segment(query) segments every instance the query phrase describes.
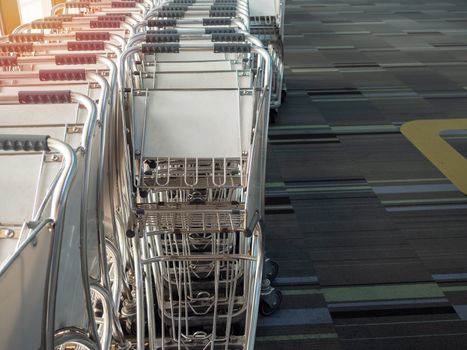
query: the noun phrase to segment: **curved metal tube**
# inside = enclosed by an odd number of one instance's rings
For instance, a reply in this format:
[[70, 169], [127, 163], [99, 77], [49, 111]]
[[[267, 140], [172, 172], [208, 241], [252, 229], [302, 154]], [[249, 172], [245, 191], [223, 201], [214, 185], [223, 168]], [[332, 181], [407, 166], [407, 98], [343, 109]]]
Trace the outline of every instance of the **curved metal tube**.
[[81, 330], [73, 328], [67, 328], [59, 331], [54, 334], [54, 340], [53, 347], [56, 348], [63, 345], [68, 344], [74, 344], [89, 350], [100, 350], [98, 345], [93, 341], [84, 333]]
[[65, 9], [65, 5], [64, 3], [60, 3], [55, 5], [51, 8], [51, 12], [50, 12], [52, 16], [56, 15], [56, 14], [58, 10], [63, 8], [64, 9]]
[[90, 286], [91, 291], [97, 294], [101, 299], [103, 310], [103, 315], [104, 321], [101, 327], [104, 327], [102, 334], [99, 340], [101, 350], [108, 350], [111, 348], [112, 334], [112, 325], [113, 317], [112, 319], [113, 309], [113, 304], [111, 299], [108, 294], [107, 290], [98, 284], [96, 283], [91, 283]]
[[10, 256], [7, 260], [0, 264], [0, 276], [8, 270], [15, 260], [19, 257], [22, 252], [30, 243], [34, 242], [38, 234], [45, 226], [49, 225], [53, 225], [54, 221], [51, 219], [45, 219], [36, 226], [32, 232], [17, 248]]

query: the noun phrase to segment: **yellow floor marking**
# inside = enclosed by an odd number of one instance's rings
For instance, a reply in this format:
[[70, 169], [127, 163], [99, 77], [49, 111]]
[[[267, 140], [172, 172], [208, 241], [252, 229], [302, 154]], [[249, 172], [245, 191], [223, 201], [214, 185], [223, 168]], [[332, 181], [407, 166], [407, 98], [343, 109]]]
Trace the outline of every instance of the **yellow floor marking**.
[[467, 119], [443, 119], [441, 120], [417, 120], [406, 123], [401, 127], [401, 133], [443, 173], [462, 193], [467, 194], [467, 159], [463, 156], [439, 135], [444, 131], [461, 130], [467, 130]]

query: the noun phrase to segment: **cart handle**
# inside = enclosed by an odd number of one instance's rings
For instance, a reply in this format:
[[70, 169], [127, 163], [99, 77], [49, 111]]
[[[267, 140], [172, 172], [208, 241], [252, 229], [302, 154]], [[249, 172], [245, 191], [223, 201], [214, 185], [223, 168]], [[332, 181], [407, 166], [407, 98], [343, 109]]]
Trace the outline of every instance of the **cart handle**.
[[50, 151], [47, 140], [49, 139], [49, 136], [37, 135], [0, 135], [0, 150], [3, 151], [44, 151], [48, 152]]
[[[199, 46], [190, 44], [186, 45], [181, 44], [177, 43], [153, 43], [149, 44], [142, 44], [141, 48], [141, 52], [146, 54], [163, 53], [178, 53], [182, 49], [203, 49], [207, 47], [203, 46]], [[214, 43], [210, 48], [216, 53], [247, 53], [251, 52], [252, 46], [247, 43]]]
[[34, 218], [34, 220], [38, 220], [45, 207], [46, 202], [52, 196], [51, 209], [51, 218], [55, 221], [58, 215], [63, 199], [63, 195], [68, 192], [70, 184], [70, 178], [74, 176], [77, 164], [76, 155], [70, 145], [58, 140], [51, 138], [47, 135], [25, 135], [9, 134], [11, 135], [0, 134], [0, 151], [33, 152], [49, 152], [54, 151], [60, 153], [63, 157], [62, 167], [56, 178], [53, 182], [53, 186], [49, 187], [44, 200]]
[[[161, 33], [154, 32], [146, 34], [145, 39], [146, 43], [168, 43], [179, 42], [183, 35], [179, 33]], [[246, 36], [242, 33], [228, 32], [229, 33], [216, 32], [205, 35], [210, 35], [212, 42], [243, 42], [246, 40]]]

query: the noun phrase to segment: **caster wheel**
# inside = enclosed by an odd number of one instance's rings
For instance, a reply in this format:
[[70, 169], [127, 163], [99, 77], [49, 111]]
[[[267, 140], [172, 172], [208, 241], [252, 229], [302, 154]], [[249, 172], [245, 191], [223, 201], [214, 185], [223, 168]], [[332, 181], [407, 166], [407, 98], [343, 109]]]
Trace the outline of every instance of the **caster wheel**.
[[275, 109], [271, 109], [269, 115], [269, 124], [274, 124], [278, 118], [278, 111]]
[[287, 92], [286, 90], [282, 90], [281, 93], [281, 102], [282, 104], [286, 103], [287, 99]]
[[272, 281], [277, 277], [279, 270], [279, 265], [274, 261], [269, 258], [266, 258], [264, 262], [264, 267], [263, 269], [264, 277], [271, 281]]
[[263, 296], [260, 302], [259, 311], [263, 316], [269, 316], [271, 315], [278, 310], [281, 304], [282, 300], [282, 294], [279, 290], [275, 289], [269, 294], [264, 296]]

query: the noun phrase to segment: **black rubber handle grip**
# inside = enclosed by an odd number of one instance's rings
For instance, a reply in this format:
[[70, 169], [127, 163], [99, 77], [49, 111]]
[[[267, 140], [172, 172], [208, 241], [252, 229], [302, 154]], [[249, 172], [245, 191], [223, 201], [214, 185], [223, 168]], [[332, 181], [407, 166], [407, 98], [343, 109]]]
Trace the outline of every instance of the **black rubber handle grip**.
[[0, 52], [9, 53], [14, 53], [12, 52], [18, 53], [29, 52], [33, 52], [33, 43], [0, 43]]
[[118, 14], [105, 14], [107, 15], [102, 15], [97, 17], [97, 20], [100, 21], [107, 21], [111, 20], [112, 21], [118, 21], [122, 22], [126, 20], [127, 16], [123, 14], [116, 15]]
[[231, 25], [232, 21], [231, 18], [204, 18], [203, 21], [203, 26], [218, 26], [222, 25], [226, 26]]
[[222, 28], [216, 27], [218, 28], [205, 28], [205, 33], [208, 34], [222, 34], [231, 33], [235, 33], [235, 28], [227, 27]]
[[270, 27], [272, 28], [267, 27], [264, 28], [250, 28], [250, 34], [255, 35], [279, 35], [279, 28], [275, 27]]
[[175, 18], [183, 18], [185, 15], [185, 11], [169, 10], [162, 10], [158, 11], [158, 17]]
[[0, 150], [5, 151], [50, 151], [47, 142], [49, 136], [37, 135], [0, 135]]
[[76, 41], [109, 41], [110, 39], [110, 32], [91, 31], [89, 31], [84, 32], [76, 32], [75, 37]]
[[245, 35], [240, 33], [213, 33], [211, 37], [211, 41], [214, 42], [244, 42], [245, 40]]
[[209, 12], [209, 16], [213, 18], [220, 17], [236, 17], [236, 11], [224, 10], [218, 10], [220, 11], [214, 10], [210, 10]]
[[236, 11], [236, 7], [235, 5], [225, 4], [214, 4], [216, 5], [212, 5], [210, 9], [212, 11]]
[[220, 4], [229, 4], [234, 5], [232, 4], [237, 4], [237, 0], [215, 0], [214, 3], [215, 5]]
[[89, 8], [90, 6], [90, 2], [86, 2], [84, 1], [78, 2], [79, 1], [75, 2], [65, 2], [64, 4], [65, 8]]
[[248, 53], [251, 51], [251, 47], [249, 44], [231, 43], [215, 43], [214, 46], [214, 52], [217, 53]]
[[97, 62], [97, 55], [95, 54], [69, 54], [67, 55], [56, 55], [55, 57], [55, 61], [56, 65], [77, 65], [92, 64], [96, 64]]
[[171, 1], [175, 4], [184, 4], [191, 5], [197, 2], [195, 1], [197, 0], [173, 0]]
[[95, 29], [105, 29], [112, 28], [117, 29], [121, 27], [121, 21], [119, 20], [92, 20], [89, 22], [90, 28]]
[[31, 23], [31, 28], [34, 29], [62, 29], [63, 23], [62, 21], [42, 20], [36, 20]]
[[153, 34], [176, 34], [179, 32], [175, 29], [161, 29], [159, 30], [148, 30], [147, 29], [146, 34], [150, 35]]
[[136, 2], [132, 1], [112, 1], [111, 3], [111, 7], [114, 8], [135, 8], [136, 6]]
[[162, 34], [156, 33], [158, 34], [147, 34], [146, 37], [146, 43], [160, 43], [179, 42], [180, 40], [180, 35], [178, 34]]
[[143, 44], [142, 47], [142, 52], [146, 54], [165, 53], [178, 53], [180, 48], [180, 44], [164, 43], [153, 43], [149, 44]]
[[39, 72], [39, 77], [40, 81], [86, 81], [86, 71], [83, 69], [40, 69]]
[[15, 54], [15, 56], [0, 56], [0, 67], [6, 67], [17, 66], [18, 64], [18, 58]]
[[44, 21], [52, 21], [69, 22], [73, 21], [74, 18], [78, 17], [82, 17], [82, 15], [80, 14], [61, 14], [63, 15], [55, 16], [48, 16], [41, 19], [39, 20]]
[[53, 90], [51, 91], [22, 91], [18, 92], [18, 97], [19, 103], [24, 104], [58, 104], [71, 103], [72, 101], [71, 94], [71, 90]]
[[159, 28], [168, 27], [172, 27], [176, 26], [177, 22], [176, 19], [153, 19], [147, 21], [147, 25], [148, 27]]
[[188, 5], [172, 4], [168, 4], [161, 6], [159, 9], [159, 11], [183, 11], [183, 12], [187, 11], [189, 6]]
[[20, 33], [16, 34], [10, 34], [7, 39], [11, 42], [15, 43], [36, 42], [40, 42], [44, 41], [44, 34], [42, 33]]
[[67, 43], [67, 47], [68, 51], [105, 51], [105, 43], [102, 41], [68, 41]]

